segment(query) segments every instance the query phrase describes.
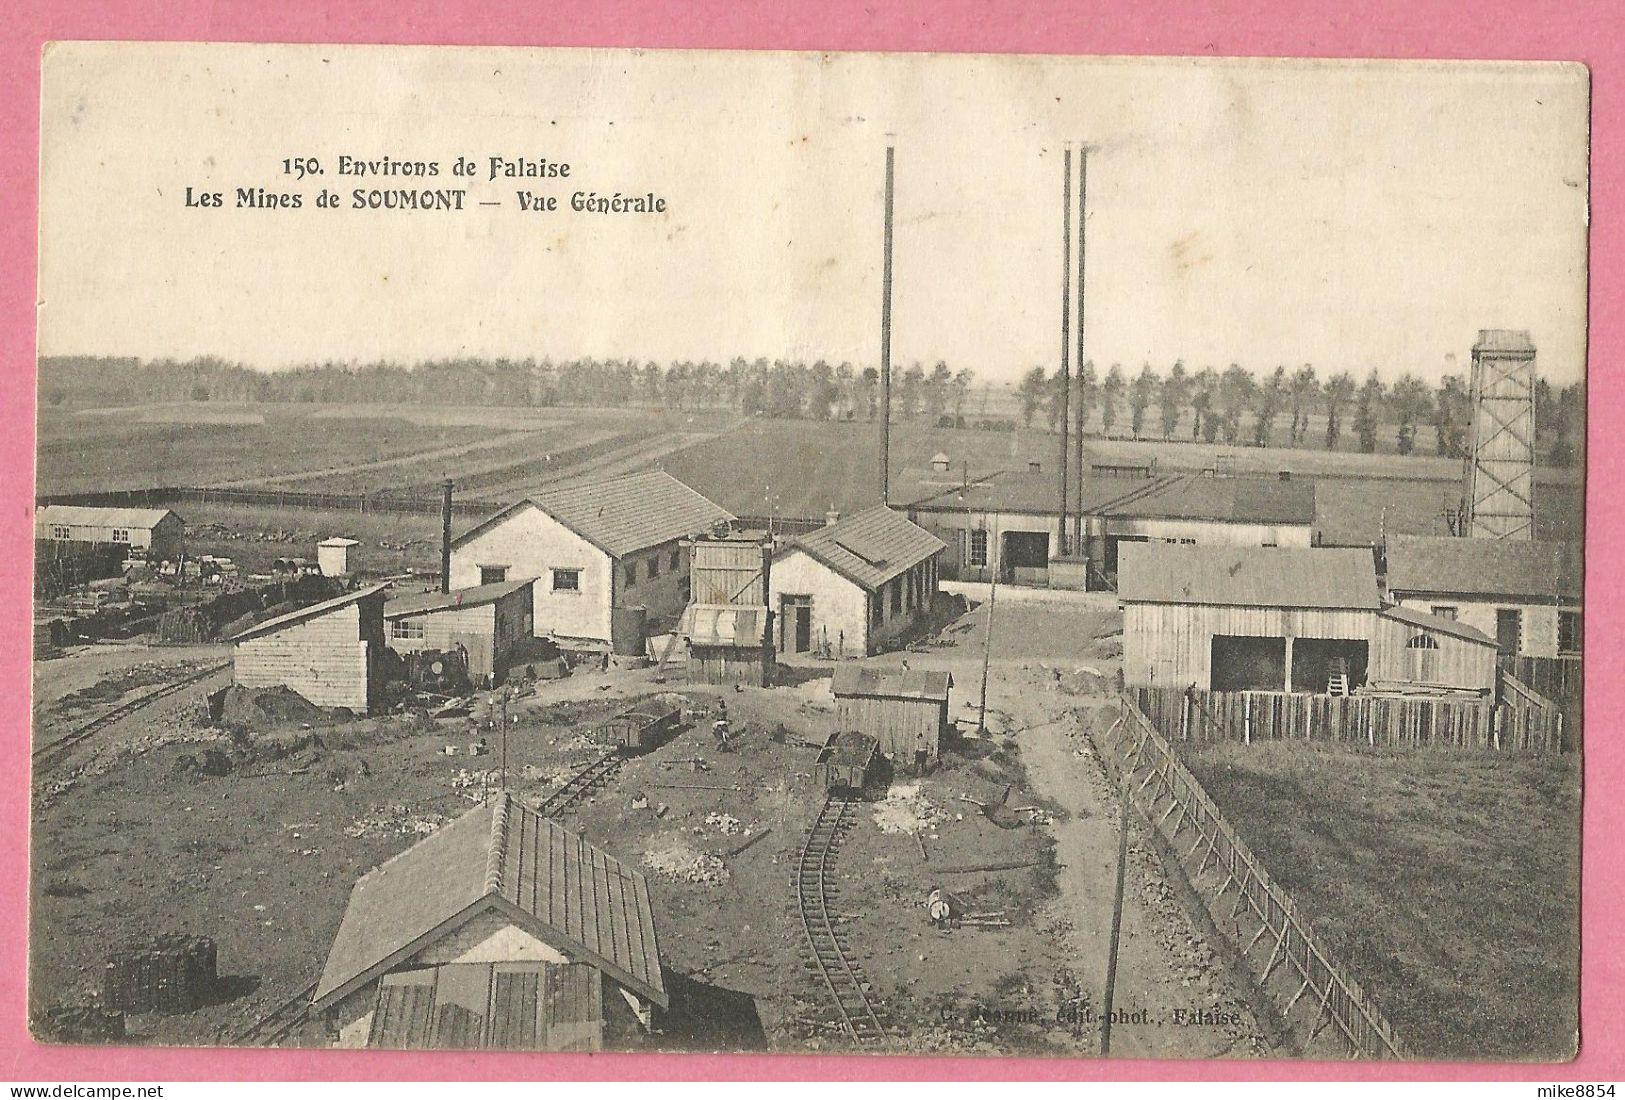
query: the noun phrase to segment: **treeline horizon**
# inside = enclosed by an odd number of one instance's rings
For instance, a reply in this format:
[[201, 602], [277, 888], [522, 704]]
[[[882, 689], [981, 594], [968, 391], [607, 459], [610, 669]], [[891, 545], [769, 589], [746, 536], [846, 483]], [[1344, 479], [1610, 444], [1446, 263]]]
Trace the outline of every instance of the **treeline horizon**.
[[[39, 359], [39, 398], [42, 406], [139, 404], [155, 401], [364, 404], [371, 403], [545, 407], [637, 405], [678, 410], [729, 409], [745, 415], [826, 421], [876, 420], [881, 404], [880, 375], [874, 366], [734, 357], [726, 365], [709, 360], [660, 363], [632, 359], [440, 358], [413, 364], [324, 362], [268, 372], [209, 355], [186, 360], [91, 356], [46, 356]], [[1079, 429], [1096, 420], [1107, 438], [1120, 429], [1130, 438], [1337, 449], [1348, 436], [1362, 453], [1378, 451], [1382, 425], [1394, 425], [1397, 454], [1419, 453], [1422, 434], [1431, 430], [1433, 454], [1459, 458], [1465, 451], [1471, 400], [1467, 378], [1450, 373], [1431, 386], [1408, 372], [1389, 384], [1373, 369], [1360, 381], [1347, 369], [1322, 378], [1311, 364], [1258, 373], [1236, 364], [1191, 370], [1180, 360], [1161, 373], [1148, 362], [1133, 374], [1115, 362], [1101, 373], [1088, 361], [1069, 379], [1068, 420]], [[893, 369], [892, 416], [896, 422], [923, 420], [935, 426], [1008, 430], [1016, 425], [1004, 410], [988, 411], [993, 384], [975, 385], [976, 372], [939, 361], [928, 369], [918, 362]], [[1583, 381], [1558, 388], [1536, 377], [1537, 448], [1554, 465], [1573, 465], [1584, 440], [1585, 391]], [[1012, 389], [1021, 426], [1059, 429], [1062, 372], [1034, 366]]]

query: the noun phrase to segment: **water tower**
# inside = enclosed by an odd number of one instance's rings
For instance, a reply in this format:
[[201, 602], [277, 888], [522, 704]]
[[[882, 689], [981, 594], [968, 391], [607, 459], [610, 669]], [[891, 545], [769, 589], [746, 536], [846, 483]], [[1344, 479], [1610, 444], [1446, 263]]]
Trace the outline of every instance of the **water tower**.
[[1471, 394], [1471, 421], [1466, 458], [1464, 510], [1465, 530], [1470, 537], [1531, 540], [1534, 536], [1533, 484], [1535, 427], [1534, 402], [1536, 349], [1527, 330], [1481, 330], [1472, 351]]

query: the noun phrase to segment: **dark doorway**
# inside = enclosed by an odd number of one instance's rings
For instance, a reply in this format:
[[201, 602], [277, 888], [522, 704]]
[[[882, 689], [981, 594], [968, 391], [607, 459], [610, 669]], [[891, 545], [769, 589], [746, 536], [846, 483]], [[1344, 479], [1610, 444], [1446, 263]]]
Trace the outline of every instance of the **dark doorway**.
[[1368, 664], [1368, 642], [1360, 640], [1300, 638], [1293, 640], [1292, 661], [1292, 690], [1296, 692], [1327, 693], [1333, 671], [1340, 669], [1347, 677], [1346, 688], [1351, 690], [1365, 684]]
[[1496, 634], [1499, 652], [1510, 655], [1518, 653], [1520, 648], [1522, 619], [1521, 611], [1516, 609], [1499, 609], [1496, 613]]
[[1017, 583], [1047, 583], [1048, 574], [1050, 535], [1042, 532], [1009, 531], [1004, 533], [1001, 557], [1001, 567], [1005, 579]]
[[782, 596], [781, 601], [781, 620], [783, 624], [783, 636], [780, 650], [796, 653], [806, 652], [810, 649], [811, 637], [811, 596]]
[[1211, 645], [1211, 688], [1216, 691], [1270, 690], [1283, 691], [1285, 684], [1285, 638], [1219, 635], [1213, 637]]

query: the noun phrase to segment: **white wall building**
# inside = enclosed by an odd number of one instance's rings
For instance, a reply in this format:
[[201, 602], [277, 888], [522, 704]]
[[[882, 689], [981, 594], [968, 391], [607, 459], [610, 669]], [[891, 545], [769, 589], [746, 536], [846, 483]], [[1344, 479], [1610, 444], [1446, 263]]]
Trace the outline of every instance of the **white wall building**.
[[928, 614], [938, 588], [943, 541], [889, 508], [878, 506], [793, 539], [775, 554], [770, 573], [770, 607], [776, 612], [774, 645], [783, 653], [810, 653], [839, 657], [871, 654], [907, 631]]
[[606, 481], [548, 490], [503, 509], [453, 540], [451, 560], [451, 587], [466, 588], [534, 577], [533, 628], [535, 635], [609, 643], [614, 639], [615, 609], [643, 607], [652, 622], [675, 622], [688, 602], [689, 564], [682, 540], [732, 520], [730, 513], [663, 471], [645, 471]]

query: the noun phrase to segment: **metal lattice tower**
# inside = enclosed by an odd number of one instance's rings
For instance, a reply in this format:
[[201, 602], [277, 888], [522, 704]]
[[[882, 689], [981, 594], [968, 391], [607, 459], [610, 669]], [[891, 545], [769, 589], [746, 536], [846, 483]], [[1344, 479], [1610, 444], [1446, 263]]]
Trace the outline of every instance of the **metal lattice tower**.
[[1533, 478], [1535, 429], [1534, 402], [1536, 350], [1527, 330], [1481, 330], [1472, 351], [1471, 400], [1472, 419], [1466, 459], [1464, 514], [1466, 532], [1470, 537], [1531, 540], [1534, 536]]

